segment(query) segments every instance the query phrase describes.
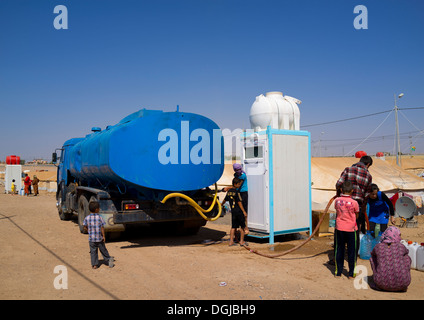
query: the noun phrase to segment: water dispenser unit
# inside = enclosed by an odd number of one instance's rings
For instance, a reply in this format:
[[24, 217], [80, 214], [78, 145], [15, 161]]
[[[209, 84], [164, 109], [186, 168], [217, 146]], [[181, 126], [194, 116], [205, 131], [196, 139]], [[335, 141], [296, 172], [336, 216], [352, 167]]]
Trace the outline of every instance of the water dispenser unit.
[[250, 117], [252, 131], [241, 134], [241, 154], [243, 166], [247, 176], [249, 196], [248, 207], [248, 226], [251, 232], [248, 236], [263, 238], [269, 238], [269, 242], [273, 244], [275, 235], [294, 233], [306, 231], [312, 232], [311, 169], [311, 159], [310, 132], [298, 130], [299, 126], [299, 110], [297, 106], [300, 101], [291, 97], [285, 97], [280, 93], [272, 92], [265, 96], [260, 95], [252, 105]]

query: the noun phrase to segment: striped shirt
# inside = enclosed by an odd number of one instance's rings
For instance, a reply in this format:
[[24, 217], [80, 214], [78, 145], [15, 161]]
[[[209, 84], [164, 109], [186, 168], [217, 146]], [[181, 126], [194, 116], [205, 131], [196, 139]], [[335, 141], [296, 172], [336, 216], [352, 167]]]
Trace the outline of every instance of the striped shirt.
[[353, 189], [352, 198], [362, 203], [370, 191], [370, 186], [372, 182], [372, 177], [365, 165], [361, 161], [349, 167], [345, 168], [336, 184], [336, 190], [339, 190], [345, 181], [351, 181], [353, 185]]
[[104, 220], [99, 214], [95, 213], [91, 213], [83, 220], [83, 225], [87, 227], [89, 236], [89, 242], [99, 242], [103, 241], [103, 237], [101, 233], [101, 228], [106, 225]]

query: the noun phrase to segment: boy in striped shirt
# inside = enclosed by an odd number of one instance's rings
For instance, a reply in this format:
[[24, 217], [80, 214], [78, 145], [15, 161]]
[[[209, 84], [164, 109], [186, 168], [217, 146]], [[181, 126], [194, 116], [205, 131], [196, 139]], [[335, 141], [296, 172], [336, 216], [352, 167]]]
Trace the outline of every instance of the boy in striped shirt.
[[90, 201], [89, 206], [90, 214], [84, 219], [83, 223], [84, 229], [89, 235], [89, 244], [90, 248], [91, 264], [93, 269], [97, 269], [99, 264], [98, 257], [98, 249], [99, 249], [104, 259], [108, 261], [109, 267], [114, 267], [114, 259], [109, 254], [106, 248], [105, 243], [105, 232], [104, 228], [105, 222], [103, 218], [99, 215], [100, 207], [98, 201]]

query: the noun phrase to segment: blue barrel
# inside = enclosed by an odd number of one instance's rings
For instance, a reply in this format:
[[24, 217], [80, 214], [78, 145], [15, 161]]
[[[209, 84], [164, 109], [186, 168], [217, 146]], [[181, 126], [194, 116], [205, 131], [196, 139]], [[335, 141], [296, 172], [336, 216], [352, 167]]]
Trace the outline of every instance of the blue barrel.
[[143, 109], [128, 116], [115, 125], [107, 127], [103, 132], [98, 128], [93, 128], [94, 132], [83, 138], [70, 139], [67, 143], [74, 146], [68, 148], [66, 158], [69, 159], [68, 167], [71, 175], [87, 183], [106, 185], [112, 183], [168, 191], [187, 191], [198, 190], [213, 185], [222, 175], [224, 168], [224, 149], [222, 132], [215, 122], [203, 116], [191, 113], [178, 112], [167, 112]]

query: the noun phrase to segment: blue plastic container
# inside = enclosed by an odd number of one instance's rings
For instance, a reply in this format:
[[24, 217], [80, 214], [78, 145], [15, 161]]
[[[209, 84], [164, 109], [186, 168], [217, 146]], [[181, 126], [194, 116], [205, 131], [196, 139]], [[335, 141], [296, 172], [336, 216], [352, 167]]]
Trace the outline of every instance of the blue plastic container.
[[336, 223], [335, 224], [336, 220], [336, 214], [334, 213], [330, 213], [329, 218], [329, 227], [335, 227]]
[[372, 236], [370, 231], [367, 231], [367, 235], [366, 233], [362, 238], [360, 242], [360, 258], [364, 260], [369, 260], [371, 256], [371, 252], [373, 248], [374, 243], [374, 239]]
[[373, 239], [373, 243], [371, 251], [374, 249], [375, 245], [378, 245], [376, 244], [380, 243], [382, 232], [380, 231], [378, 235], [378, 236]]

